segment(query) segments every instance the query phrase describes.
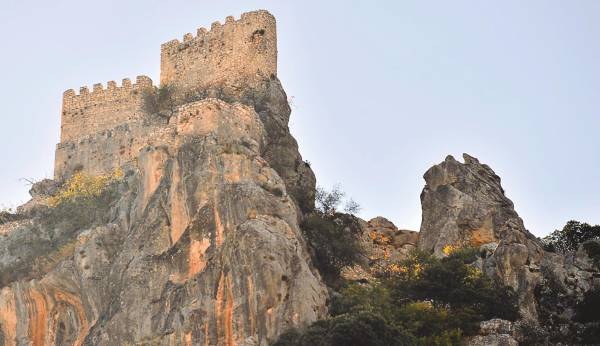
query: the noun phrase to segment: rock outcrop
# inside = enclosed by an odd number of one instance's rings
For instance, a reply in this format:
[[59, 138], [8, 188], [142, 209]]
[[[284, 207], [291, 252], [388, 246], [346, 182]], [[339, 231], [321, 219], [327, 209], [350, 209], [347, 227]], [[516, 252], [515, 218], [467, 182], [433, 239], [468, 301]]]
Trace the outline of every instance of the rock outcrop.
[[[183, 42], [174, 39], [161, 46], [161, 88], [154, 87], [150, 78], [139, 76], [135, 85], [125, 78], [121, 87], [110, 81], [105, 89], [98, 83], [91, 92], [85, 87], [64, 92], [61, 137], [56, 153], [55, 178], [34, 184], [30, 192], [32, 199], [14, 213], [0, 212], [0, 345], [269, 345], [287, 328], [304, 326], [327, 316], [328, 291], [313, 266], [299, 226], [306, 213], [314, 209], [315, 177], [309, 165], [303, 161], [288, 126], [291, 110], [277, 74], [275, 18], [266, 11], [256, 11], [212, 25], [211, 30], [199, 29], [196, 37], [186, 33]], [[482, 271], [518, 292], [523, 326], [539, 327], [540, 321], [550, 321], [552, 329], [567, 336], [575, 305], [584, 292], [600, 285], [597, 263], [581, 248], [574, 254], [561, 255], [545, 252], [539, 240], [529, 233], [502, 188], [499, 178], [488, 166], [465, 154], [463, 164], [451, 157], [425, 172], [426, 185], [421, 195], [423, 218], [420, 233], [399, 229], [384, 217], [357, 221], [362, 260], [342, 272], [348, 280], [369, 281], [417, 248], [441, 256], [454, 247], [479, 247], [480, 259], [475, 263]], [[492, 320], [481, 323], [481, 334], [466, 340], [473, 345], [514, 345], [525, 334], [508, 321]], [[98, 192], [82, 199], [71, 194], [56, 202], [74, 175], [103, 176], [119, 170]], [[153, 96], [158, 110], [161, 92], [167, 94], [167, 117], [146, 104]]]
[[517, 339], [518, 332], [513, 323], [509, 321], [498, 319], [493, 319], [491, 320], [480, 322], [480, 335], [469, 337], [464, 341], [467, 346], [519, 346]]
[[[464, 153], [464, 164], [449, 156], [443, 162], [430, 168], [424, 175], [426, 183], [421, 195], [423, 219], [419, 236], [419, 248], [443, 257], [445, 251], [454, 247], [475, 247], [480, 249], [481, 257], [476, 265], [488, 275], [513, 288], [518, 295], [521, 318], [534, 324], [542, 323], [557, 330], [569, 328], [574, 316], [574, 307], [585, 292], [600, 285], [598, 266], [582, 248], [572, 254], [558, 254], [545, 251], [540, 241], [526, 230], [512, 203], [505, 195], [499, 178], [490, 167]], [[489, 332], [484, 338], [493, 338]]]
[[[30, 218], [4, 224], [0, 245], [0, 275], [2, 287], [0, 298], [0, 334], [6, 346], [32, 342], [36, 345], [199, 344], [232, 344], [266, 345], [288, 327], [300, 326], [326, 315], [326, 291], [318, 276], [309, 266], [309, 258], [299, 231], [296, 202], [288, 193], [285, 182], [263, 157], [268, 135], [261, 119], [252, 107], [215, 99], [208, 99], [181, 107], [173, 124], [150, 138], [147, 146], [141, 150], [136, 163], [124, 167], [127, 176], [116, 186], [117, 191], [87, 218], [77, 215], [88, 211], [71, 210], [64, 216], [43, 204], [29, 206]], [[40, 195], [41, 184], [34, 189], [36, 198]]]
[[513, 203], [506, 197], [500, 183], [500, 179], [489, 166], [482, 164], [476, 159], [464, 153], [464, 163], [460, 163], [451, 156], [447, 157], [444, 162], [429, 169], [424, 176], [426, 184], [421, 195], [422, 207], [422, 223], [420, 232], [419, 247], [424, 250], [430, 251], [439, 256], [443, 256], [445, 246], [462, 247], [479, 247], [488, 254], [481, 264], [483, 270], [503, 283], [514, 288], [518, 294], [522, 314], [525, 318], [536, 319], [537, 315], [534, 293], [534, 289], [541, 281], [540, 267], [544, 252], [540, 243], [524, 226], [523, 222], [514, 209]]
[[[568, 341], [575, 344], [590, 344], [589, 330], [593, 330], [593, 326], [576, 320], [577, 306], [582, 300], [586, 292], [600, 289], [600, 263], [591, 257], [582, 243], [577, 250], [565, 254], [546, 252], [541, 265], [542, 281], [535, 291], [536, 302], [538, 306], [538, 320], [544, 328], [540, 331], [540, 335], [553, 341]], [[600, 335], [596, 330], [596, 341], [600, 342]], [[598, 243], [598, 239], [592, 242]]]
[[[151, 113], [129, 83], [123, 83], [123, 97], [132, 97], [129, 113], [120, 115], [121, 103], [111, 103], [110, 92], [118, 92], [113, 81], [107, 90], [95, 86], [94, 92], [77, 95], [71, 90], [64, 94], [69, 106], [86, 108], [78, 114], [63, 113], [63, 120], [75, 125], [63, 128], [63, 142], [57, 147], [57, 180], [37, 183], [31, 190], [32, 200], [19, 209], [18, 215], [6, 214], [0, 220], [0, 345], [268, 345], [289, 327], [301, 327], [326, 316], [327, 291], [311, 261], [298, 225], [304, 211], [314, 206], [315, 178], [309, 166], [304, 163], [288, 127], [290, 110], [285, 93], [274, 72], [276, 52], [274, 18], [264, 10], [243, 15], [237, 22], [229, 18], [223, 26], [215, 25], [210, 33], [193, 40], [198, 49], [186, 51], [191, 41], [168, 43], [181, 57], [175, 58], [194, 67], [193, 60], [208, 56], [218, 64], [206, 73], [229, 78], [197, 79], [211, 84], [193, 85], [197, 75], [180, 73], [178, 86], [201, 93], [178, 98], [174, 113], [167, 119]], [[75, 171], [93, 175], [117, 169], [125, 173], [90, 201], [52, 205], [49, 198], [58, 193]], [[237, 74], [234, 68], [243, 56], [231, 57], [224, 49], [232, 44], [240, 44], [254, 65], [245, 65], [244, 74]], [[81, 128], [83, 120], [106, 115], [101, 125]], [[229, 58], [228, 70], [220, 72], [216, 66]], [[268, 55], [267, 63], [257, 58]]]
[[358, 223], [360, 227], [359, 236], [359, 244], [362, 256], [357, 264], [353, 266], [344, 268], [341, 275], [346, 279], [352, 281], [372, 281], [376, 275], [384, 273], [390, 264], [395, 263], [407, 258], [409, 253], [417, 247], [418, 237], [418, 232], [407, 230], [398, 229], [392, 222], [383, 217], [379, 216], [367, 221], [358, 219]]

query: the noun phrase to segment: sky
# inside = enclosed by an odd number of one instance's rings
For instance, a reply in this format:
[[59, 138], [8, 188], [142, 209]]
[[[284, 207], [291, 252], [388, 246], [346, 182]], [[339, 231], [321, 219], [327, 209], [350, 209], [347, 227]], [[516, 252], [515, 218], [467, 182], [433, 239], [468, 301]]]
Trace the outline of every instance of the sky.
[[385, 216], [401, 228], [419, 230], [421, 215], [419, 195], [424, 185], [423, 172], [450, 154], [459, 159], [464, 151], [490, 165], [502, 179], [503, 187], [530, 231], [542, 237], [572, 219], [600, 225], [600, 13], [600, 0], [413, 1], [222, 1], [137, 0], [71, 1], [0, 0], [0, 29], [2, 80], [0, 87], [0, 208], [14, 207], [28, 200], [28, 179], [52, 178], [54, 149], [59, 140], [62, 91], [143, 74], [159, 80], [160, 44], [200, 28], [250, 10], [267, 9], [276, 16], [278, 24], [278, 75], [292, 103], [291, 132], [298, 141], [303, 158], [310, 161], [320, 186], [331, 187], [336, 184], [362, 205], [361, 217]]

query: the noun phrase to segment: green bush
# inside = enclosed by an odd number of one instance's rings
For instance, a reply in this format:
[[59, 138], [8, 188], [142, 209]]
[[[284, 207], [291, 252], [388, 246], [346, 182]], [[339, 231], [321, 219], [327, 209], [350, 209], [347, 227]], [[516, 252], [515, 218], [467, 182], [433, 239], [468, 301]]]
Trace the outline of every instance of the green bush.
[[[396, 264], [377, 282], [369, 284], [354, 283], [346, 285], [339, 293], [334, 295], [330, 307], [332, 319], [317, 322], [304, 331], [296, 330], [284, 335], [287, 341], [279, 345], [346, 345], [348, 341], [341, 336], [337, 337], [331, 330], [343, 330], [345, 335], [352, 335], [362, 341], [361, 345], [377, 345], [381, 342], [395, 343], [386, 339], [386, 333], [396, 333], [412, 345], [459, 345], [463, 335], [472, 335], [479, 331], [479, 322], [496, 317], [511, 320], [518, 318], [517, 298], [510, 288], [503, 287], [495, 283], [470, 264], [475, 260], [477, 254], [476, 250], [456, 250], [446, 257], [439, 259], [422, 252], [415, 252], [406, 260]], [[344, 326], [363, 327], [364, 334], [354, 335]], [[384, 334], [383, 339], [360, 338], [364, 336], [370, 336], [373, 331], [378, 331]], [[345, 327], [332, 328], [332, 324], [340, 324]], [[365, 316], [371, 316], [370, 323], [365, 322]]]
[[576, 307], [576, 314], [575, 319], [579, 322], [585, 323], [584, 327], [580, 334], [580, 337], [583, 342], [587, 344], [597, 344], [600, 339], [600, 308], [600, 289], [591, 289], [586, 292], [583, 299]]
[[331, 283], [339, 279], [340, 272], [343, 267], [353, 264], [357, 259], [360, 252], [357, 238], [359, 228], [356, 218], [350, 215], [339, 214], [335, 215], [328, 215], [316, 211], [306, 217], [301, 224], [301, 228], [310, 248], [313, 262], [326, 281]]
[[596, 264], [600, 263], [600, 242], [597, 240], [590, 240], [583, 243], [583, 247], [587, 254]]
[[315, 193], [316, 210], [322, 214], [332, 216], [337, 215], [342, 204], [344, 202], [344, 206], [343, 210], [348, 214], [357, 214], [361, 208], [359, 204], [351, 198], [344, 201], [346, 194], [342, 191], [338, 185], [336, 185], [330, 191], [322, 187], [317, 187]]
[[[392, 280], [396, 295], [400, 300], [407, 296], [415, 300], [430, 300], [434, 306], [445, 307], [463, 316], [464, 324], [459, 327], [467, 332], [478, 326], [469, 323], [496, 317], [511, 320], [518, 319], [517, 298], [510, 287], [502, 287], [494, 282], [479, 270], [468, 264], [475, 261], [477, 252], [471, 249], [452, 252], [449, 256], [439, 259], [432, 256], [420, 254], [416, 257], [420, 260], [417, 264], [422, 268], [416, 277], [402, 273], [397, 274], [395, 280]], [[405, 265], [415, 265], [413, 260], [409, 259]], [[504, 304], [497, 304], [500, 300]]]
[[600, 239], [600, 225], [592, 226], [586, 223], [582, 223], [577, 221], [569, 221], [563, 228], [562, 230], [556, 230], [549, 235], [543, 238], [544, 247], [547, 251], [563, 253], [571, 251], [576, 251], [580, 245], [589, 240]]
[[10, 222], [19, 220], [20, 219], [24, 218], [24, 216], [17, 214], [16, 214], [11, 211], [7, 210], [4, 210], [0, 211], [0, 225]]
[[354, 314], [345, 314], [329, 319], [316, 322], [309, 327], [302, 333], [295, 330], [284, 333], [274, 345], [279, 346], [329, 345], [360, 346], [368, 345], [377, 346], [392, 346], [415, 345], [416, 341], [412, 335], [400, 329], [393, 327], [382, 317], [376, 314], [369, 312], [359, 312]]
[[576, 320], [580, 322], [600, 322], [600, 289], [592, 289], [585, 292], [583, 300], [576, 306]]

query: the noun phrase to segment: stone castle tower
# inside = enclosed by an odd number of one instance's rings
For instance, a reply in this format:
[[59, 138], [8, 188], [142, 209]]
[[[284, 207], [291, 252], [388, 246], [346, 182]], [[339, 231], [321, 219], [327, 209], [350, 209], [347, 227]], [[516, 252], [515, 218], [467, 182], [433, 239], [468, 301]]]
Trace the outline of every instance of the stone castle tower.
[[[101, 84], [95, 84], [91, 91], [86, 87], [81, 87], [78, 95], [72, 88], [64, 92], [61, 119], [61, 142], [57, 145], [55, 159], [55, 179], [63, 179], [78, 169], [90, 174], [99, 174], [107, 172], [134, 158], [141, 147], [145, 144], [148, 134], [160, 129], [161, 124], [148, 122], [144, 102], [145, 95], [157, 91], [151, 79], [145, 76], [138, 76], [134, 84], [128, 79], [124, 79], [119, 87], [115, 81], [108, 82], [106, 88]], [[228, 16], [224, 24], [217, 22], [212, 24], [210, 31], [203, 28], [198, 29], [196, 36], [190, 33], [184, 35], [183, 41], [173, 40], [161, 45], [161, 62], [160, 83], [161, 87], [169, 86], [178, 102], [178, 106], [183, 106], [189, 96], [220, 87], [235, 84], [242, 80], [251, 80], [257, 78], [275, 78], [277, 71], [277, 51], [275, 18], [266, 11], [243, 13], [238, 21]]]

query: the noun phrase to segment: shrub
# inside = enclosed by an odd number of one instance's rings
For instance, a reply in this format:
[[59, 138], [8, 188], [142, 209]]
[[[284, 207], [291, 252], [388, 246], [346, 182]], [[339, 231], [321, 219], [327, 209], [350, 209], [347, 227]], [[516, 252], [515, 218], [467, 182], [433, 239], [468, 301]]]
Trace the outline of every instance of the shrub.
[[582, 223], [577, 221], [569, 221], [563, 228], [562, 230], [556, 230], [542, 240], [544, 244], [544, 248], [548, 251], [563, 253], [571, 251], [575, 251], [578, 249], [579, 245], [589, 240], [600, 239], [600, 225], [592, 226], [586, 223]]
[[330, 307], [330, 314], [334, 316], [362, 311], [369, 311], [380, 315], [389, 320], [393, 318], [393, 312], [396, 308], [392, 302], [391, 297], [391, 292], [388, 286], [382, 283], [363, 284], [359, 283], [350, 283], [341, 289], [339, 294], [333, 298]]
[[[477, 253], [476, 249], [466, 249], [462, 250], [456, 250], [446, 257], [440, 259], [421, 253], [412, 256], [400, 265], [413, 269], [397, 273], [391, 281], [396, 299], [404, 299], [408, 297], [414, 300], [430, 300], [435, 307], [448, 308], [452, 313], [462, 315], [461, 319], [466, 322], [458, 326], [466, 332], [476, 330], [478, 321], [496, 317], [514, 321], [518, 317], [517, 298], [511, 288], [500, 286], [470, 264], [476, 259]], [[504, 304], [497, 304], [500, 300]]]
[[345, 314], [329, 319], [316, 322], [302, 332], [295, 330], [285, 333], [281, 337], [274, 345], [279, 346], [329, 345], [338, 345], [357, 346], [372, 345], [374, 346], [415, 345], [415, 339], [408, 333], [391, 325], [381, 316], [370, 312], [360, 312], [353, 314]]
[[69, 232], [77, 230], [89, 228], [99, 224], [103, 224], [109, 222], [111, 206], [118, 200], [118, 186], [122, 182], [123, 172], [119, 169], [110, 174], [95, 176], [88, 175], [82, 172], [76, 173], [60, 187], [56, 193], [47, 199], [49, 207], [40, 214], [44, 224], [51, 228], [59, 229], [63, 232]]
[[8, 209], [6, 210], [0, 210], [0, 225], [10, 222], [19, 220], [24, 218], [24, 216], [19, 214], [12, 213], [12, 209]]
[[600, 307], [600, 289], [592, 289], [585, 292], [583, 300], [576, 306], [576, 320], [580, 322], [600, 322], [600, 309], [597, 307]]
[[575, 319], [579, 322], [585, 323], [584, 327], [580, 334], [583, 343], [588, 344], [596, 344], [600, 339], [600, 311], [598, 308], [600, 305], [600, 289], [596, 288], [597, 289], [592, 289], [585, 292], [583, 300], [577, 304]]
[[359, 226], [355, 217], [341, 214], [335, 215], [323, 214], [319, 212], [314, 212], [306, 217], [301, 224], [301, 228], [310, 248], [313, 262], [326, 281], [331, 282], [336, 281], [339, 277], [340, 272], [343, 267], [353, 264], [358, 258], [360, 252], [358, 242], [358, 237]]
[[173, 86], [169, 85], [163, 85], [152, 90], [144, 92], [143, 97], [143, 107], [145, 112], [150, 115], [156, 115], [168, 120], [174, 115], [177, 106], [175, 98], [175, 91]]
[[584, 243], [583, 242], [583, 247], [587, 254], [591, 259], [593, 259], [594, 263], [600, 263], [600, 242], [596, 240], [591, 240]]
[[122, 178], [123, 177], [123, 173], [119, 168], [110, 174], [96, 176], [90, 175], [80, 171], [74, 174], [63, 186], [56, 194], [48, 198], [48, 205], [51, 207], [55, 207], [67, 203], [85, 203], [85, 202], [98, 197], [104, 192], [111, 183]]
[[[340, 345], [353, 344], [341, 335], [332, 334], [332, 330], [344, 330], [343, 335], [352, 335], [362, 342], [361, 345], [378, 345], [380, 341], [395, 344], [387, 339], [361, 339], [362, 336], [369, 336], [371, 330], [388, 331], [401, 334], [412, 345], [459, 345], [463, 335], [471, 335], [479, 332], [479, 322], [495, 317], [512, 320], [518, 318], [517, 298], [510, 288], [501, 286], [490, 279], [470, 264], [476, 259], [477, 253], [476, 249], [454, 249], [447, 257], [439, 259], [423, 252], [415, 251], [404, 261], [394, 264], [379, 281], [368, 284], [354, 283], [348, 284], [340, 290], [340, 294], [334, 294], [329, 310], [334, 318], [324, 321], [319, 321], [304, 331], [296, 330], [285, 335], [287, 342], [279, 345]], [[354, 336], [351, 331], [342, 327], [332, 329], [332, 324], [344, 322], [343, 326], [357, 327], [367, 325], [365, 334]], [[373, 324], [359, 321], [365, 316], [376, 317], [377, 323], [372, 319]]]

